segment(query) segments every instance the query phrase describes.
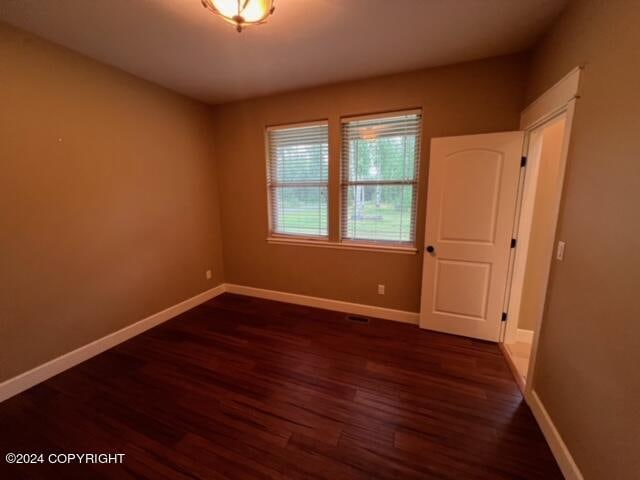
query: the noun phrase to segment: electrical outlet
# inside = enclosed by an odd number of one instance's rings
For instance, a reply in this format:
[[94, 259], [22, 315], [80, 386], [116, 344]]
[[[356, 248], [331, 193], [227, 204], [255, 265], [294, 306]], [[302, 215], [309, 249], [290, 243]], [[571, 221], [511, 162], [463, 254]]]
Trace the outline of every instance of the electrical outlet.
[[377, 288], [377, 291], [379, 295], [384, 295], [385, 293], [385, 285], [379, 284]]
[[210, 270], [206, 270], [205, 277], [206, 275], [206, 279], [210, 280], [212, 277], [212, 271]]
[[560, 261], [562, 261], [564, 256], [565, 246], [565, 242], [561, 241], [558, 242], [558, 243], [556, 255], [556, 259]]

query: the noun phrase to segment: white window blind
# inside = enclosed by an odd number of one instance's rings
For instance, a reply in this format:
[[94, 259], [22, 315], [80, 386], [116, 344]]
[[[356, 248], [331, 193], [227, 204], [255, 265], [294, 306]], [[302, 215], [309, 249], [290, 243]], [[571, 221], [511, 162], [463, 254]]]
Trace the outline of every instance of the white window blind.
[[354, 119], [344, 119], [342, 125], [342, 166], [341, 187], [342, 191], [341, 234], [343, 240], [353, 240], [377, 243], [391, 243], [403, 245], [415, 245], [416, 212], [421, 130], [421, 113], [417, 111], [391, 114], [381, 117]]
[[328, 237], [328, 206], [327, 195], [328, 173], [328, 123], [323, 123], [284, 127], [272, 127], [267, 130], [268, 140], [268, 186], [270, 205], [270, 234], [312, 237]]

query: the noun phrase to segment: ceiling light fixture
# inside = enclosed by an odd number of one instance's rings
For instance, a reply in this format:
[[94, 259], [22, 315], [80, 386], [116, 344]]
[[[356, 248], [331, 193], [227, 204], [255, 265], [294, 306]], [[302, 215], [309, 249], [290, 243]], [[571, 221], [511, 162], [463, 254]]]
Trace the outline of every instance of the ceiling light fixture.
[[223, 18], [227, 22], [236, 26], [237, 31], [241, 32], [245, 26], [265, 23], [268, 16], [274, 12], [274, 0], [201, 0], [204, 7]]

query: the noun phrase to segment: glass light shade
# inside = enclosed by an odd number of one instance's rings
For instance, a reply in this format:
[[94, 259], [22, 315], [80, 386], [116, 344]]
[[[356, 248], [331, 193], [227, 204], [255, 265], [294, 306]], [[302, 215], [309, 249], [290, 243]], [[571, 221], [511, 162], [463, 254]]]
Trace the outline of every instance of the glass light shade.
[[236, 25], [238, 31], [241, 31], [244, 26], [252, 24], [263, 23], [266, 19], [274, 11], [274, 0], [202, 0], [203, 5], [219, 15], [229, 23]]

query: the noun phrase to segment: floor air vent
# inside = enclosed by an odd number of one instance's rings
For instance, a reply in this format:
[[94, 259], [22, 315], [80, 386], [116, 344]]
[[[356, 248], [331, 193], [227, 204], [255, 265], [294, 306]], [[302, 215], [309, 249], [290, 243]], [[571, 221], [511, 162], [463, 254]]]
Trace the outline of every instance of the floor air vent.
[[346, 314], [345, 319], [351, 322], [364, 324], [369, 323], [369, 318], [363, 316], [353, 315], [347, 315]]

